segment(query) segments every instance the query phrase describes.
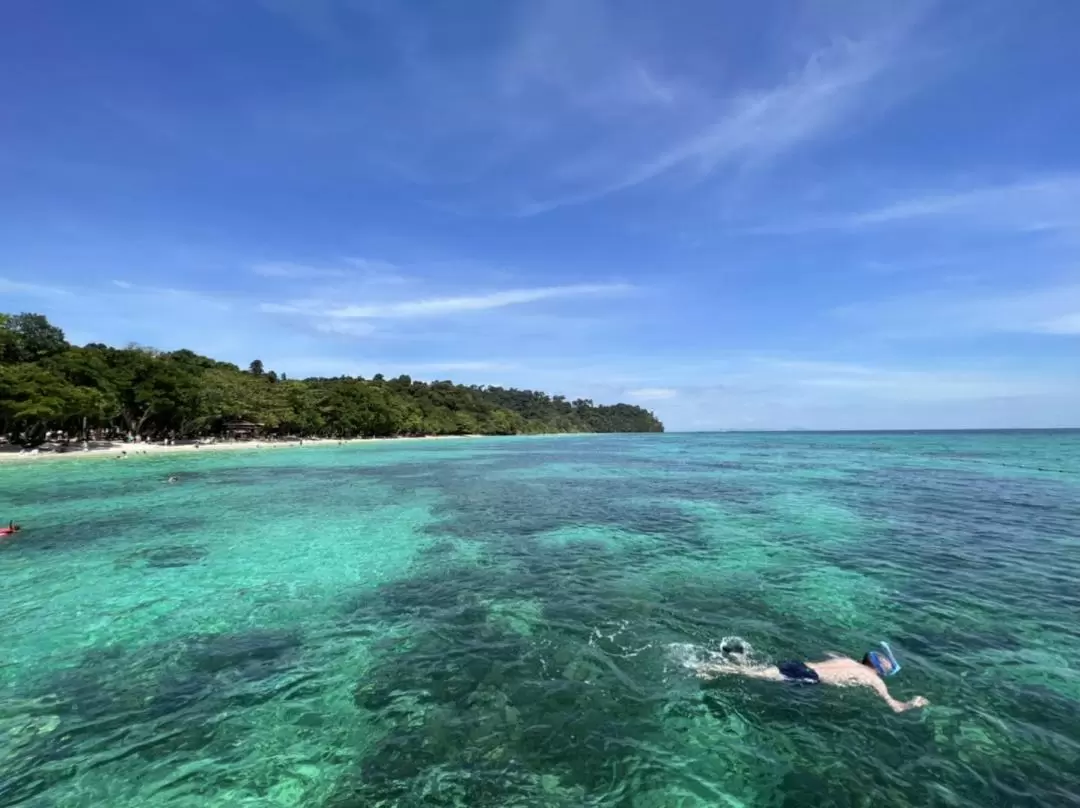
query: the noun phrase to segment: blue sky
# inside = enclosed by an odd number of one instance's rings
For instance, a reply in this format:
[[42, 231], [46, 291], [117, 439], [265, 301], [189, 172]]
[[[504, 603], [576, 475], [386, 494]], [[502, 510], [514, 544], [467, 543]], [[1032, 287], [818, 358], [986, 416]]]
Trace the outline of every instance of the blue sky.
[[45, 312], [75, 340], [188, 348], [245, 365], [254, 358], [291, 375], [396, 374], [518, 386], [649, 406], [673, 429], [1080, 426], [1080, 95], [1079, 4], [1067, 0], [891, 3], [535, 0], [428, 0], [188, 0], [172, 3], [43, 1], [10, 8], [0, 35], [0, 310]]

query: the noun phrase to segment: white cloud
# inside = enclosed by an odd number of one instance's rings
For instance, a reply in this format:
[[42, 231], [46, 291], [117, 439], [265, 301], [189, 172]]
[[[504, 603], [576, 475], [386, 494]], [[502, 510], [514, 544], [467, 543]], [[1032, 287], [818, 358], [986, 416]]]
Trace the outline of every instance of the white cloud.
[[862, 230], [892, 226], [930, 224], [1032, 233], [1080, 229], [1080, 175], [1062, 174], [1029, 179], [1014, 183], [921, 192], [877, 206], [832, 215], [814, 216], [755, 228], [754, 232], [766, 234], [794, 234], [824, 230]]
[[457, 296], [375, 304], [347, 306], [329, 310], [325, 315], [336, 318], [355, 318], [388, 319], [427, 317], [488, 310], [554, 299], [567, 299], [614, 295], [628, 292], [632, 287], [625, 284], [581, 284], [564, 286], [509, 290], [470, 296]]
[[626, 391], [625, 395], [629, 398], [640, 401], [648, 401], [665, 400], [675, 398], [678, 394], [677, 390], [670, 388], [642, 388]]
[[303, 307], [291, 304], [267, 303], [259, 303], [258, 310], [264, 313], [273, 314], [296, 314], [307, 313]]
[[[670, 429], [893, 429], [1046, 427], [1074, 425], [1080, 401], [1080, 377], [1046, 362], [1037, 367], [1015, 363], [959, 361], [892, 364], [794, 356], [733, 354], [683, 359], [653, 355], [582, 364], [571, 358], [532, 361], [502, 382], [602, 401], [646, 401]], [[674, 390], [675, 395], [650, 399], [632, 399], [633, 392], [643, 390]], [[632, 376], [640, 383], [636, 388], [629, 381]]]
[[[190, 289], [161, 288], [122, 281], [116, 283], [103, 279], [97, 282], [85, 281], [54, 294], [42, 295], [32, 308], [63, 329], [73, 344], [96, 342], [119, 346], [134, 342], [163, 350], [190, 349], [208, 356], [245, 365], [263, 352], [270, 353], [277, 341], [296, 340], [296, 335], [265, 330], [247, 305], [234, 305], [235, 299]], [[0, 296], [6, 300], [10, 295], [0, 291]]]
[[[732, 360], [721, 375], [724, 380], [723, 395], [728, 396], [740, 393], [754, 395], [771, 391], [780, 391], [796, 400], [818, 399], [822, 397], [847, 397], [852, 401], [884, 400], [890, 402], [940, 402], [1035, 396], [1059, 392], [1064, 384], [1058, 379], [1020, 373], [983, 370], [961, 367], [938, 369], [911, 368], [851, 362], [759, 357]], [[714, 392], [722, 388], [706, 387]]]
[[1068, 175], [1008, 185], [976, 188], [954, 192], [935, 193], [908, 199], [879, 208], [852, 215], [840, 223], [853, 227], [872, 226], [923, 219], [942, 218], [965, 221], [973, 224], [990, 227], [1008, 226], [1014, 229], [1033, 231], [1080, 227], [1080, 177]]
[[106, 288], [76, 285], [65, 287], [29, 283], [0, 278], [0, 292], [48, 297], [77, 295], [81, 301], [138, 301], [143, 305], [150, 307], [175, 305], [177, 300], [228, 311], [233, 306], [228, 299], [214, 294], [182, 289], [141, 285], [122, 280], [112, 280], [109, 285], [113, 287], [111, 291]]
[[294, 279], [305, 279], [338, 278], [344, 277], [348, 274], [339, 268], [323, 267], [287, 262], [257, 263], [250, 268], [252, 273], [265, 278]]
[[[981, 367], [969, 362], [925, 367], [782, 357], [732, 356], [728, 358], [667, 364], [655, 359], [640, 358], [639, 366], [653, 369], [653, 379], [678, 392], [676, 396], [655, 401], [656, 414], [672, 429], [921, 429], [1076, 425], [1076, 414], [1080, 399], [1080, 378], [1045, 367], [1040, 369], [990, 364]], [[628, 395], [625, 387], [614, 387], [598, 375], [591, 386], [577, 387], [574, 393], [615, 399]]]
[[224, 296], [206, 292], [168, 287], [160, 287], [122, 282], [115, 285], [122, 291], [114, 293], [114, 298], [125, 298], [131, 301], [139, 301], [139, 304], [151, 309], [167, 306], [175, 306], [178, 302], [184, 305], [197, 306], [203, 308], [213, 308], [222, 311], [233, 310], [233, 301]]
[[358, 274], [367, 282], [394, 283], [408, 282], [409, 278], [405, 275], [402, 268], [396, 264], [385, 260], [356, 257], [342, 259]]
[[462, 360], [460, 361], [449, 361], [422, 363], [413, 363], [408, 366], [413, 368], [415, 373], [435, 372], [494, 371], [514, 370], [516, 365], [512, 363], [484, 360]]
[[689, 167], [699, 179], [706, 176], [724, 164], [759, 165], [775, 158], [839, 125], [857, 105], [862, 94], [891, 63], [892, 49], [881, 42], [867, 41], [840, 43], [817, 53], [788, 81], [765, 90], [745, 92], [728, 101], [721, 116], [706, 127], [686, 134], [644, 160], [625, 167], [620, 176], [607, 183], [568, 197], [534, 204], [527, 212], [536, 213], [561, 205], [582, 202], [640, 184], [680, 167]]
[[307, 148], [337, 149], [344, 171], [377, 171], [424, 186], [428, 203], [444, 209], [528, 216], [595, 199], [679, 172], [679, 181], [695, 183], [722, 169], [738, 172], [768, 165], [791, 152], [852, 127], [880, 111], [916, 81], [910, 37], [926, 3], [838, 17], [816, 12], [813, 26], [791, 23], [791, 30], [764, 34], [747, 25], [755, 58], [748, 63], [727, 56], [724, 49], [738, 38], [723, 9], [710, 9], [697, 26], [718, 29], [715, 37], [700, 40], [683, 14], [638, 16], [615, 2], [538, 0], [503, 7], [491, 14], [489, 41], [469, 39], [467, 59], [432, 43], [444, 40], [426, 27], [431, 23], [392, 4], [377, 4], [384, 10], [360, 21], [371, 10], [335, 16], [345, 40], [352, 25], [378, 30], [388, 52], [388, 70], [376, 82], [357, 75], [310, 94], [267, 105], [257, 113], [258, 124]]
[[989, 295], [972, 293], [961, 297], [957, 292], [934, 293], [841, 307], [834, 312], [838, 317], [867, 326], [888, 336], [925, 338], [948, 335], [1011, 334], [1036, 334], [1066, 336], [1080, 335], [1080, 284], [1073, 283], [1039, 289]]
[[1043, 333], [1065, 335], [1080, 335], [1080, 306], [1077, 306], [1077, 310], [1071, 313], [1045, 320], [1037, 324], [1039, 329]]
[[0, 277], [0, 292], [32, 296], [42, 296], [46, 297], [71, 294], [71, 290], [66, 288], [18, 281]]
[[451, 360], [424, 362], [398, 358], [368, 357], [361, 359], [315, 355], [311, 356], [282, 356], [273, 362], [274, 367], [285, 370], [290, 376], [360, 376], [369, 378], [379, 372], [390, 379], [403, 374], [419, 379], [434, 378], [439, 374], [450, 373], [486, 373], [517, 370], [517, 364], [493, 360]]
[[[566, 350], [582, 350], [582, 346], [618, 339], [632, 320], [633, 312], [611, 299], [630, 295], [636, 287], [621, 282], [505, 289], [473, 294], [451, 294], [411, 297], [400, 294], [405, 287], [363, 289], [347, 284], [338, 289], [319, 289], [316, 296], [259, 303], [253, 307], [259, 314], [287, 318], [280, 328], [326, 341], [330, 351], [345, 338], [360, 339], [367, 345], [380, 343], [386, 351], [407, 351], [420, 362], [449, 353], [465, 356], [487, 351], [492, 346], [513, 345], [516, 356], [522, 358]], [[462, 365], [460, 371], [480, 369]]]
[[268, 11], [281, 16], [318, 42], [322, 47], [335, 48], [342, 46], [344, 37], [341, 27], [341, 10], [335, 0], [260, 0], [260, 4]]
[[872, 369], [859, 367], [838, 371], [832, 366], [796, 377], [791, 380], [792, 386], [886, 400], [890, 402], [936, 402], [974, 400], [993, 398], [1019, 398], [1052, 393], [1059, 389], [1060, 384], [1052, 380], [1007, 376], [958, 370], [945, 372], [883, 368]]
[[300, 263], [288, 261], [260, 262], [248, 267], [253, 274], [266, 278], [288, 280], [346, 280], [365, 286], [380, 284], [399, 284], [411, 280], [404, 273], [401, 267], [388, 261], [358, 257], [344, 257], [338, 262], [344, 266]]
[[[371, 323], [340, 320], [322, 320], [314, 323], [315, 330], [321, 333], [352, 337], [364, 337], [372, 335], [377, 329]], [[269, 304], [261, 308], [264, 312], [268, 311], [273, 312], [274, 310], [268, 307], [273, 304]], [[279, 310], [286, 310], [290, 312], [294, 311], [283, 306]]]

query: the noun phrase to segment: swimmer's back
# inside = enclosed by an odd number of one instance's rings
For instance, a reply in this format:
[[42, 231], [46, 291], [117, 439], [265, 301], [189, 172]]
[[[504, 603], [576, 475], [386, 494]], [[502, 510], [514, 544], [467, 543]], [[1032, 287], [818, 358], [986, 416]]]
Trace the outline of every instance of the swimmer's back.
[[807, 663], [808, 667], [814, 671], [823, 683], [835, 685], [860, 685], [873, 684], [877, 678], [876, 674], [870, 669], [853, 659], [842, 657], [836, 657], [818, 662]]

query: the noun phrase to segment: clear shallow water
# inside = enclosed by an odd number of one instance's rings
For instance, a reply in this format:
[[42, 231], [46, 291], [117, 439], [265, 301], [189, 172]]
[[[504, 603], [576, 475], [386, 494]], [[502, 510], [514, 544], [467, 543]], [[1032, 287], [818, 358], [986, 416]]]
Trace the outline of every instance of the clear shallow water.
[[[18, 517], [28, 529], [1, 548], [0, 805], [59, 808], [78, 806], [591, 806], [1061, 806], [1080, 803], [1080, 433], [844, 434], [533, 437], [79, 461], [0, 468], [0, 521]], [[712, 645], [731, 633], [743, 636], [765, 658], [815, 657], [833, 649], [855, 655], [887, 636], [906, 664], [891, 686], [898, 697], [928, 696], [929, 710], [895, 716], [869, 693], [735, 680], [701, 686], [668, 658], [668, 643]]]

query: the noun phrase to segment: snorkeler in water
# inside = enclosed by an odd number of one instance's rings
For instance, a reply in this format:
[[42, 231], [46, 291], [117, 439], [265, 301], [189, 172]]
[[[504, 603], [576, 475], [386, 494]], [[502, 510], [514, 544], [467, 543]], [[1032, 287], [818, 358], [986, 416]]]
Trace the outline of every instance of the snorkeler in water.
[[740, 648], [721, 648], [721, 661], [712, 660], [699, 663], [695, 668], [700, 678], [711, 679], [719, 675], [736, 675], [773, 681], [806, 684], [826, 684], [838, 686], [859, 686], [872, 688], [897, 713], [926, 706], [930, 703], [920, 695], [908, 701], [898, 701], [891, 696], [883, 679], [899, 673], [900, 666], [887, 643], [881, 642], [881, 651], [873, 650], [866, 653], [861, 662], [836, 654], [829, 654], [827, 659], [817, 662], [787, 661], [768, 667], [750, 664]]

